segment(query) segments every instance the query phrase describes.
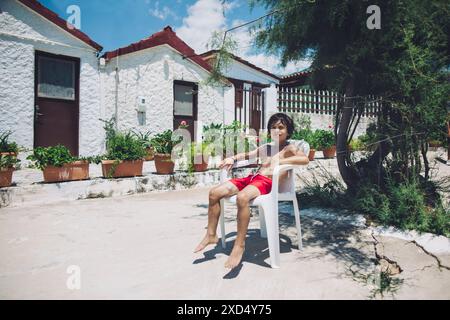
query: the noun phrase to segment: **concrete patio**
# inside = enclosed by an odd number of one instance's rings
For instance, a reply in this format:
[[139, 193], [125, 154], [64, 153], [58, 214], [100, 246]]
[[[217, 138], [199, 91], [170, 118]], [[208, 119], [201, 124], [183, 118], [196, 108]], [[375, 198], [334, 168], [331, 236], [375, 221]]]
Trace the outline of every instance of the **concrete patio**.
[[[405, 233], [391, 228], [382, 228], [371, 225], [360, 215], [316, 208], [301, 209], [304, 250], [298, 251], [295, 244], [297, 237], [290, 204], [280, 204], [281, 269], [270, 269], [267, 241], [259, 236], [258, 211], [254, 210], [249, 229], [246, 252], [242, 264], [230, 273], [223, 266], [231, 250], [236, 230], [235, 208], [229, 205], [226, 210], [227, 249], [223, 250], [220, 245], [208, 247], [202, 254], [194, 254], [193, 250], [203, 235], [207, 221], [207, 208], [208, 188], [197, 185], [196, 189], [167, 192], [156, 191], [126, 196], [115, 195], [110, 198], [101, 198], [43, 203], [23, 202], [18, 205], [0, 209], [0, 251], [3, 257], [0, 261], [0, 299], [259, 299], [450, 299], [450, 242], [448, 238], [412, 232]], [[338, 173], [335, 160], [324, 160], [319, 158], [311, 163], [298, 181], [300, 189], [307, 178], [321, 166], [334, 174]], [[438, 177], [449, 176], [450, 167], [442, 163], [443, 154], [437, 153], [431, 155]], [[80, 289], [74, 289], [67, 284], [72, 279], [74, 266], [80, 273]], [[22, 172], [36, 175], [36, 170]]]
[[[0, 299], [7, 299], [366, 299], [370, 298], [401, 299], [450, 299], [450, 241], [446, 238], [428, 239], [423, 247], [418, 243], [387, 236], [379, 230], [367, 227], [361, 216], [348, 216], [318, 209], [305, 209], [301, 211], [305, 250], [299, 252], [295, 246], [296, 233], [288, 204], [281, 206], [281, 269], [271, 269], [268, 263], [267, 241], [259, 237], [259, 224], [255, 213], [249, 228], [246, 252], [242, 264], [232, 272], [225, 270], [224, 264], [231, 249], [236, 228], [235, 208], [227, 206], [227, 249], [211, 246], [201, 254], [193, 254], [193, 250], [203, 235], [207, 220], [207, 188], [202, 189], [70, 202], [38, 206], [0, 209], [0, 250], [4, 258], [0, 260]], [[392, 290], [377, 295], [380, 273], [375, 262], [383, 260], [398, 264], [402, 271], [394, 277]], [[70, 265], [80, 269], [80, 290], [72, 290], [66, 285], [72, 275], [67, 272]], [[439, 243], [434, 247], [426, 244]]]

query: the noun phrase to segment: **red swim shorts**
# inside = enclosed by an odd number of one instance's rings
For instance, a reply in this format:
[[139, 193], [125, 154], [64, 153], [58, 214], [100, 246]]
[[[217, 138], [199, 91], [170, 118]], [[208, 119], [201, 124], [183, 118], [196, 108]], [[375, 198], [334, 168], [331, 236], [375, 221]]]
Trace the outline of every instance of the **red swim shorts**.
[[269, 178], [263, 175], [257, 173], [256, 175], [251, 174], [248, 176], [244, 178], [238, 178], [229, 180], [239, 189], [239, 191], [243, 190], [246, 186], [251, 185], [252, 185], [258, 188], [261, 194], [262, 195], [270, 193], [272, 186], [272, 180]]

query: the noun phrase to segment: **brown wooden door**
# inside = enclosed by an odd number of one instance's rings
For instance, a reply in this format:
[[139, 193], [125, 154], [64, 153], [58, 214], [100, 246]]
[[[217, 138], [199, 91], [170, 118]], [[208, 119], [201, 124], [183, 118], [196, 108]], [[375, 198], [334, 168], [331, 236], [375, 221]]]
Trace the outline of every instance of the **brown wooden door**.
[[60, 144], [66, 146], [74, 156], [79, 156], [79, 87], [80, 59], [41, 52], [37, 51], [35, 59], [35, 105], [34, 128], [34, 147], [41, 147], [54, 146]]
[[254, 87], [253, 87], [250, 93], [250, 128], [254, 129], [255, 130], [257, 134], [259, 134], [259, 130], [263, 127], [262, 120], [262, 102], [263, 104], [262, 96], [262, 92], [260, 88]]
[[197, 121], [198, 97], [198, 87], [195, 83], [180, 81], [174, 81], [174, 108], [173, 117], [174, 121], [173, 124], [174, 130], [178, 129], [183, 120], [188, 126], [187, 130], [191, 133], [191, 141], [195, 141], [195, 122]]

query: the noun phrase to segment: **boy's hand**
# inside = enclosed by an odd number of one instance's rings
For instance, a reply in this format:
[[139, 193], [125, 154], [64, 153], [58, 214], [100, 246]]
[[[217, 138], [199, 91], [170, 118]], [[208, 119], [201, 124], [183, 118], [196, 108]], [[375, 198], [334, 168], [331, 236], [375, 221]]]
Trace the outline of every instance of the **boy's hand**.
[[227, 158], [223, 160], [222, 160], [220, 164], [219, 163], [219, 168], [221, 169], [225, 168], [228, 172], [233, 166], [235, 161], [231, 158]]

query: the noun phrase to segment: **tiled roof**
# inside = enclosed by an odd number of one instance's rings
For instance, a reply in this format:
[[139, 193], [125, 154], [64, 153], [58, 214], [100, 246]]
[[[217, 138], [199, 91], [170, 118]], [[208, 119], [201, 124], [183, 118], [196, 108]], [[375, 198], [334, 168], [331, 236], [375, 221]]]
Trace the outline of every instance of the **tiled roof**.
[[[280, 80], [280, 77], [269, 72], [235, 55], [231, 54], [231, 55], [235, 60], [248, 66], [275, 79]], [[201, 56], [206, 60], [207, 60], [220, 51], [218, 50], [211, 50], [209, 51], [204, 53], [199, 56]]]
[[297, 72], [287, 75], [284, 76], [280, 79], [283, 80], [290, 80], [298, 78], [305, 77], [311, 75], [312, 71], [310, 70], [307, 70], [303, 71]]
[[170, 26], [167, 26], [161, 31], [154, 34], [148, 38], [142, 40], [125, 47], [112, 51], [105, 53], [104, 56], [107, 60], [109, 60], [115, 57], [150, 48], [166, 44], [170, 46], [182, 54], [185, 58], [189, 59], [200, 66], [208, 71], [212, 70], [211, 66], [201, 57], [195, 53], [195, 51], [177, 36]]
[[87, 35], [74, 27], [69, 29], [69, 25], [65, 20], [60, 17], [54, 12], [44, 6], [35, 0], [18, 0], [19, 2], [51, 22], [55, 24], [67, 32], [81, 40], [97, 50], [100, 51], [104, 48], [102, 46], [95, 42]]

